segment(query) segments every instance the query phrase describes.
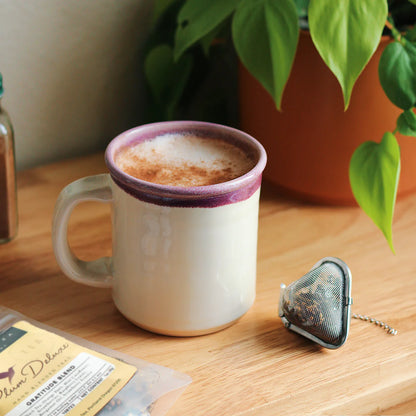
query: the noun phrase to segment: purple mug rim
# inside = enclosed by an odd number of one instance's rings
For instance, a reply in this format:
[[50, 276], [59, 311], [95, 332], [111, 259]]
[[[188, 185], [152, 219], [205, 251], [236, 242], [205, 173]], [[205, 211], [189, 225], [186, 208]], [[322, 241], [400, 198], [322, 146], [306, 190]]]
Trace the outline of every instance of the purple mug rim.
[[[116, 184], [128, 193], [136, 198], [161, 205], [186, 206], [206, 206], [221, 205], [247, 199], [260, 186], [262, 174], [267, 162], [267, 156], [264, 147], [251, 135], [235, 128], [214, 123], [197, 121], [164, 121], [137, 126], [123, 132], [115, 137], [109, 144], [105, 152], [105, 162], [112, 178]], [[136, 178], [124, 172], [115, 164], [114, 159], [117, 151], [128, 144], [147, 140], [160, 135], [171, 133], [193, 133], [202, 135], [220, 137], [242, 148], [246, 149], [255, 155], [256, 161], [254, 167], [243, 175], [232, 180], [212, 185], [187, 187], [157, 184]]]

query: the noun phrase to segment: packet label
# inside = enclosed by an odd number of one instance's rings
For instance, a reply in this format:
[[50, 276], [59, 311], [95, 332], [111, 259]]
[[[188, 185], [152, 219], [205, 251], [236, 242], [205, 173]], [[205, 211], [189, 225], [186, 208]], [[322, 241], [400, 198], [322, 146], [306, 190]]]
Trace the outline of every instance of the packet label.
[[113, 358], [88, 349], [57, 335], [34, 326], [24, 321], [16, 322], [11, 328], [0, 334], [0, 414], [7, 416], [88, 416], [94, 415], [109, 401], [114, 397], [136, 372], [136, 368]]

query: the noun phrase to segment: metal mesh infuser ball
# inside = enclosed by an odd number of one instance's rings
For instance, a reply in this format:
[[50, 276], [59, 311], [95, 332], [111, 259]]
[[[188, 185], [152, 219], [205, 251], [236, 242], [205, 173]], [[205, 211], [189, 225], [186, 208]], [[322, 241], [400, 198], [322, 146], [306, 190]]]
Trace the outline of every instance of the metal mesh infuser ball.
[[340, 347], [345, 342], [348, 335], [350, 319], [351, 291], [351, 274], [347, 265], [339, 259], [332, 257], [326, 257], [318, 262], [308, 273], [288, 286], [282, 285], [279, 306], [279, 315], [286, 327], [325, 347], [333, 349]]

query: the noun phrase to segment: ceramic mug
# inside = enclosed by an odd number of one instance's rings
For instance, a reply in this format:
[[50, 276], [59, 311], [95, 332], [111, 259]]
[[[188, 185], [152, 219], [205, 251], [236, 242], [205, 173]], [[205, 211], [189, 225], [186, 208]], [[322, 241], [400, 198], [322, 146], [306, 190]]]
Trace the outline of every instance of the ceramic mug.
[[[199, 335], [216, 331], [230, 325], [248, 311], [255, 299], [258, 216], [261, 179], [266, 162], [266, 153], [261, 144], [244, 132], [228, 127], [210, 123], [187, 121], [176, 121], [150, 124], [131, 129], [114, 138], [106, 149], [105, 160], [110, 173], [82, 178], [70, 184], [62, 190], [56, 204], [53, 222], [53, 246], [58, 264], [67, 276], [77, 282], [100, 287], [111, 287], [115, 305], [123, 315], [139, 327], [158, 333], [177, 336]], [[120, 149], [168, 133], [192, 133], [207, 138], [219, 138], [240, 147], [254, 162], [254, 167], [239, 178], [213, 185], [193, 187], [165, 186], [137, 179], [120, 170], [113, 160]], [[86, 262], [79, 259], [72, 253], [67, 240], [67, 225], [72, 210], [76, 204], [87, 199], [112, 203], [113, 256]]]

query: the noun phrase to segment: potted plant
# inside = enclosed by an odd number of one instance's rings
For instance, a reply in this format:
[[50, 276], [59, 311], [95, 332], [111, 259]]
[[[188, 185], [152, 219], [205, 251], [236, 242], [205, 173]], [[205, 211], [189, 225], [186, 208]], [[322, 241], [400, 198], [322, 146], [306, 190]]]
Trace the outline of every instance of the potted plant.
[[[392, 221], [399, 180], [401, 154], [396, 135], [416, 136], [416, 33], [416, 0], [351, 0], [347, 2], [337, 2], [330, 0], [160, 0], [155, 2], [155, 24], [163, 22], [162, 26], [166, 31], [158, 29], [149, 47], [145, 65], [146, 76], [156, 102], [166, 106], [165, 117], [175, 117], [175, 109], [189, 90], [189, 81], [195, 85], [193, 69], [203, 62], [202, 67], [213, 60], [211, 56], [219, 39], [229, 40], [243, 66], [261, 85], [272, 99], [277, 110], [285, 112], [284, 92], [291, 74], [299, 41], [305, 33], [316, 50], [324, 67], [331, 71], [340, 86], [343, 98], [343, 110], [347, 113], [354, 96], [353, 87], [377, 50], [379, 54], [378, 77], [385, 94], [396, 108], [397, 122], [375, 140], [365, 141], [356, 148], [349, 162], [349, 179], [355, 199], [381, 230], [393, 251], [392, 234]], [[378, 50], [383, 35], [389, 36], [389, 40]]]

